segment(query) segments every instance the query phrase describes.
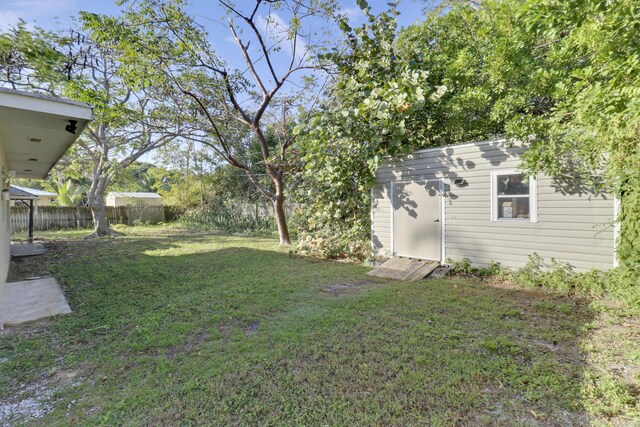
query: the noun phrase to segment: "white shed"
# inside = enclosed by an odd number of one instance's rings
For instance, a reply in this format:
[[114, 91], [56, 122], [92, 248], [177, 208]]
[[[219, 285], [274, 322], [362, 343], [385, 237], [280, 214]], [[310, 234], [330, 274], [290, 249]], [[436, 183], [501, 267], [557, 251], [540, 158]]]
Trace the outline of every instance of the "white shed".
[[373, 252], [382, 256], [397, 256], [444, 261], [449, 258], [456, 260], [467, 258], [475, 265], [487, 265], [494, 260], [507, 267], [518, 268], [526, 264], [530, 254], [535, 252], [547, 260], [553, 258], [572, 264], [578, 272], [593, 268], [608, 269], [615, 265], [615, 244], [617, 231], [614, 223], [616, 204], [611, 195], [594, 193], [581, 187], [577, 181], [563, 183], [543, 175], [527, 178], [518, 168], [526, 147], [518, 143], [508, 143], [504, 140], [493, 140], [424, 150], [388, 159], [376, 171], [376, 184], [372, 192], [371, 223]]
[[162, 205], [161, 195], [151, 192], [109, 192], [106, 198], [106, 206], [116, 207], [120, 206], [139, 205], [147, 205], [158, 206]]

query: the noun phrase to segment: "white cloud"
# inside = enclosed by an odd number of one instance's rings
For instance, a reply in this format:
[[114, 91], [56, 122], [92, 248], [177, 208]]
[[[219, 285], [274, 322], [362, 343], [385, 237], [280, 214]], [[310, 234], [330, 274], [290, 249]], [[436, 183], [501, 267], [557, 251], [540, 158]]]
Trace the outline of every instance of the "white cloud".
[[58, 0], [54, 1], [48, 0], [11, 0], [2, 2], [2, 11], [0, 11], [0, 30], [5, 31], [10, 27], [18, 23], [19, 19], [22, 19], [30, 24], [34, 24], [40, 26], [47, 26], [52, 17], [65, 17], [76, 13], [78, 0]]
[[33, 15], [46, 16], [68, 11], [69, 9], [73, 9], [77, 2], [76, 0], [58, 0], [54, 1], [48, 0], [14, 0], [5, 3], [6, 9], [15, 10]]
[[346, 16], [349, 21], [351, 22], [355, 22], [362, 21], [365, 17], [365, 15], [363, 11], [358, 7], [343, 7], [340, 11], [341, 14]]
[[[289, 34], [290, 29], [289, 24], [284, 21], [277, 13], [272, 13], [266, 18], [259, 16], [257, 17], [256, 22], [257, 27], [268, 36], [271, 41], [279, 44], [282, 49], [290, 54], [293, 54], [293, 40], [289, 40]], [[308, 49], [307, 45], [301, 37], [296, 36], [296, 57], [301, 60], [306, 54]]]
[[10, 11], [0, 11], [0, 31], [5, 32], [11, 27], [18, 23], [20, 17], [17, 13]]

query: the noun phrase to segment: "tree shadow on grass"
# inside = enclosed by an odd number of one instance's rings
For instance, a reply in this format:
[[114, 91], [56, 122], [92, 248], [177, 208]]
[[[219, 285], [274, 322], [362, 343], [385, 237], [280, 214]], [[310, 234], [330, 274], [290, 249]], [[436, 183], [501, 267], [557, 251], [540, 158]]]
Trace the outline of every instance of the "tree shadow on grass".
[[589, 423], [581, 398], [586, 360], [580, 346], [594, 318], [587, 301], [519, 289], [490, 287], [470, 279], [458, 278], [410, 283], [382, 282], [335, 297], [324, 294], [321, 289], [337, 281], [361, 279], [366, 267], [298, 257], [249, 242], [244, 246], [235, 243], [186, 255], [177, 253], [187, 239], [114, 239], [113, 243], [59, 248], [74, 256], [52, 258], [52, 270], [64, 286], [75, 313], [55, 320], [44, 331], [7, 342], [9, 362], [0, 367], [27, 383], [44, 370], [60, 365], [81, 371], [82, 405], [67, 407], [77, 391], [61, 388], [55, 410], [42, 421], [54, 422], [70, 418], [118, 423], [125, 420], [145, 424], [192, 423], [247, 424], [431, 424], [490, 425], [536, 424], [543, 425]]
[[313, 323], [326, 324], [324, 315], [316, 319], [285, 319], [292, 327], [298, 326], [300, 334], [312, 330], [312, 336], [302, 345], [288, 348], [287, 368], [296, 384], [307, 384], [306, 393], [323, 395], [325, 389], [332, 389], [349, 402], [348, 408], [376, 408], [376, 412], [358, 413], [355, 418], [347, 410], [340, 414], [341, 422], [412, 425], [420, 423], [474, 425], [582, 425], [590, 422], [581, 401], [586, 361], [581, 345], [593, 316], [586, 301], [524, 290], [492, 288], [472, 282], [450, 279], [372, 288], [364, 297], [351, 302], [351, 310], [323, 330], [316, 329]]

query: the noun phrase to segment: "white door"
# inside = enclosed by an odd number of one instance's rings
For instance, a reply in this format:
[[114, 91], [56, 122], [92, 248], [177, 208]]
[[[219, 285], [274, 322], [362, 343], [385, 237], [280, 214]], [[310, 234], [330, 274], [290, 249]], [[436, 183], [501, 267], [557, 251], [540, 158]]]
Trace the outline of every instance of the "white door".
[[393, 249], [394, 255], [408, 257], [441, 261], [441, 243], [442, 221], [441, 214], [442, 202], [441, 181], [435, 180], [433, 181], [398, 182], [392, 183], [393, 198]]

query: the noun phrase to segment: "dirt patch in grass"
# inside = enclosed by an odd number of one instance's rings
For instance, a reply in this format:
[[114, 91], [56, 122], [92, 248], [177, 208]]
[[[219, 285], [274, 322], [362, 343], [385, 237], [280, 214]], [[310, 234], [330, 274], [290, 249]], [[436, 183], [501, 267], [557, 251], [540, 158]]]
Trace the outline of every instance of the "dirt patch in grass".
[[20, 390], [15, 397], [0, 402], [0, 425], [5, 426], [15, 425], [22, 423], [36, 420], [50, 413], [53, 409], [53, 404], [50, 402], [53, 395], [53, 389], [47, 387], [39, 384], [33, 384]]
[[[96, 244], [90, 241], [78, 240], [71, 241], [65, 240], [54, 240], [44, 239], [35, 241], [42, 244], [45, 248], [47, 252], [43, 255], [18, 258], [13, 258], [11, 262], [7, 281], [12, 282], [25, 280], [31, 278], [50, 275], [50, 271], [48, 266], [51, 261], [61, 261], [76, 256], [80, 252], [88, 251]], [[106, 238], [101, 244], [109, 244]]]
[[[27, 385], [21, 386], [10, 398], [0, 401], [0, 425], [7, 426], [21, 424], [27, 422], [34, 422], [50, 413], [54, 409], [55, 401], [54, 395], [58, 392], [64, 392], [69, 388], [80, 386], [79, 371], [71, 370], [61, 371], [50, 372], [46, 378]], [[75, 401], [69, 404], [70, 407]]]
[[12, 282], [25, 280], [31, 278], [47, 275], [46, 260], [45, 262], [46, 253], [45, 255], [35, 256], [13, 259], [11, 260], [7, 281]]

